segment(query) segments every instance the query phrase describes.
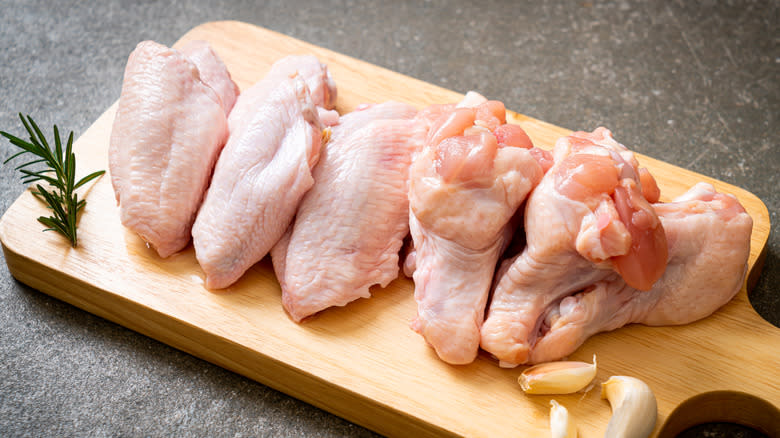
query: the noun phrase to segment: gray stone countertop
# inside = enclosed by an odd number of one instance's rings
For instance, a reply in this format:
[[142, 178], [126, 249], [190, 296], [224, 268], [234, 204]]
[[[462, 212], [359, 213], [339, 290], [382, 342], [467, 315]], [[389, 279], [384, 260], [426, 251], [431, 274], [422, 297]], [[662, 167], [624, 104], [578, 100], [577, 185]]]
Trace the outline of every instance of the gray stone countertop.
[[[17, 111], [32, 114], [43, 128], [55, 123], [80, 135], [118, 97], [127, 56], [140, 40], [151, 39], [170, 45], [191, 28], [208, 21], [237, 18], [460, 92], [474, 89], [506, 103], [506, 107], [566, 128], [590, 130], [600, 125], [609, 127], [620, 142], [639, 152], [745, 188], [763, 200], [771, 215], [772, 228], [764, 271], [750, 298], [758, 312], [777, 326], [780, 321], [780, 238], [778, 232], [780, 153], [778, 123], [780, 112], [780, 23], [777, 1], [734, 2], [628, 1], [447, 2], [436, 0], [415, 2], [299, 1], [104, 1], [100, 2], [1, 0], [0, 9], [0, 129], [21, 134]], [[374, 433], [271, 389], [49, 297], [14, 280], [3, 265], [0, 278], [0, 436], [370, 436]], [[0, 168], [0, 211], [4, 211], [24, 190], [11, 166]], [[711, 425], [692, 436], [728, 436], [736, 431]], [[10, 156], [11, 148], [5, 143], [0, 157]]]

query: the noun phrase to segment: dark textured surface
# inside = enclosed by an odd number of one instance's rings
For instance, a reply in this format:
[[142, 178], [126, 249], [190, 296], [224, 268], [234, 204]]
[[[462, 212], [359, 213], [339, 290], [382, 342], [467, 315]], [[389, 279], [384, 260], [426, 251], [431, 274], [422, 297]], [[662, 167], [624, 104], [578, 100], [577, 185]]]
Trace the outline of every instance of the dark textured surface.
[[742, 426], [737, 426], [730, 423], [711, 423], [707, 425], [698, 425], [690, 428], [679, 434], [677, 438], [721, 437], [722, 436], [732, 438], [769, 438], [767, 435], [755, 429]]
[[[780, 147], [777, 143], [780, 108], [780, 38], [778, 2], [528, 2], [382, 2], [332, 1], [313, 4], [299, 0], [270, 2], [142, 1], [64, 2], [0, 0], [0, 129], [22, 134], [15, 112], [29, 113], [45, 128], [54, 123], [79, 135], [118, 97], [126, 56], [140, 40], [151, 39], [170, 45], [188, 30], [206, 21], [237, 18], [460, 92], [476, 88], [488, 97], [503, 100], [509, 108], [567, 128], [590, 130], [601, 124], [611, 128], [619, 141], [640, 152], [748, 189], [762, 199], [769, 209], [773, 226], [764, 271], [751, 297], [758, 312], [780, 325], [780, 240], [778, 234]], [[369, 436], [373, 433], [291, 398], [41, 294], [15, 281], [3, 266], [0, 277], [0, 436]], [[10, 166], [0, 168], [1, 212], [24, 190]], [[719, 425], [686, 436], [729, 436], [730, 430]], [[10, 147], [1, 145], [0, 158], [11, 155]]]

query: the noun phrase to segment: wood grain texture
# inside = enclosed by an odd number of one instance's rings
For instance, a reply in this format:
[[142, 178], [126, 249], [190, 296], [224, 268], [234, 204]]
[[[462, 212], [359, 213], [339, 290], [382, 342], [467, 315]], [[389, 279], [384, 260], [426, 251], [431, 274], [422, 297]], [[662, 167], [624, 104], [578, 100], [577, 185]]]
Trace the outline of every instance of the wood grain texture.
[[[191, 246], [166, 260], [161, 259], [136, 236], [122, 227], [108, 176], [102, 177], [87, 193], [88, 204], [79, 222], [80, 248], [74, 249], [54, 233], [43, 233], [35, 218], [46, 210], [27, 190], [9, 209], [0, 221], [0, 235], [9, 269], [18, 280], [53, 296], [389, 436], [548, 436], [549, 396], [524, 396], [515, 380], [522, 369], [502, 370], [485, 353], [469, 366], [448, 366], [407, 326], [416, 313], [411, 280], [400, 278], [384, 289], [372, 288], [373, 297], [324, 312], [299, 326], [290, 320], [281, 307], [281, 293], [268, 259], [256, 264], [236, 285], [218, 293], [207, 291]], [[658, 398], [659, 416], [656, 433], [674, 408], [690, 397], [710, 391], [742, 391], [780, 406], [778, 375], [780, 330], [762, 319], [749, 304], [745, 286], [733, 300], [709, 318], [686, 326], [653, 328], [635, 325], [592, 337], [570, 358], [589, 361], [595, 352], [599, 365], [596, 383], [616, 374], [636, 376], [647, 382]], [[261, 78], [275, 60], [289, 54], [313, 53], [328, 65], [339, 87], [337, 109], [344, 114], [364, 102], [399, 100], [421, 107], [428, 104], [457, 101], [461, 95], [261, 28], [238, 22], [211, 22], [189, 31], [176, 45], [195, 39], [207, 39], [225, 62], [242, 90]], [[665, 199], [673, 198], [701, 180], [711, 182], [718, 190], [736, 195], [754, 219], [748, 283], [757, 278], [770, 229], [768, 209], [757, 197], [744, 190], [642, 155], [638, 160], [656, 176]], [[107, 168], [107, 147], [116, 104], [112, 105], [75, 143], [81, 174]], [[581, 437], [602, 436], [611, 413], [608, 403], [599, 398], [599, 385], [587, 393], [555, 397], [578, 418]], [[509, 118], [523, 127], [538, 146], [548, 148], [569, 131], [516, 113]]]

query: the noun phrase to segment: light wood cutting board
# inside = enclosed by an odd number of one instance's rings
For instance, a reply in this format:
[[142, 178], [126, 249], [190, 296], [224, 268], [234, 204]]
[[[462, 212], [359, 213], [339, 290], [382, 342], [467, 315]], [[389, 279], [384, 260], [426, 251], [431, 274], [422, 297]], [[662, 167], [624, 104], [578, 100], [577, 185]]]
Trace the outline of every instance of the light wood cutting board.
[[[484, 353], [470, 366], [451, 366], [443, 363], [407, 325], [416, 314], [412, 281], [401, 277], [385, 289], [372, 288], [373, 298], [326, 311], [301, 325], [291, 322], [281, 307], [279, 287], [267, 258], [255, 266], [234, 286], [218, 293], [207, 291], [191, 247], [163, 261], [136, 236], [121, 226], [108, 174], [86, 192], [88, 203], [79, 223], [80, 247], [72, 250], [58, 234], [43, 233], [35, 218], [46, 210], [27, 190], [7, 211], [0, 222], [0, 236], [9, 270], [18, 280], [62, 300], [277, 389], [381, 433], [392, 436], [548, 436], [549, 396], [525, 396], [515, 381], [521, 369], [501, 369]], [[653, 328], [636, 325], [592, 337], [570, 358], [589, 361], [596, 353], [599, 367], [596, 383], [618, 374], [638, 377], [648, 383], [657, 396], [659, 413], [656, 435], [675, 408], [688, 398], [701, 394], [726, 417], [733, 414], [729, 400], [741, 406], [758, 406], [732, 420], [747, 422], [770, 421], [780, 403], [780, 330], [763, 320], [749, 305], [745, 287], [732, 301], [709, 318], [686, 326]], [[208, 40], [224, 61], [242, 90], [261, 78], [275, 60], [289, 54], [313, 53], [328, 65], [339, 87], [337, 110], [345, 114], [361, 103], [400, 100], [418, 106], [457, 101], [462, 95], [260, 28], [240, 22], [211, 22], [191, 30], [177, 44], [196, 39]], [[702, 180], [738, 197], [754, 220], [748, 282], [752, 285], [758, 275], [770, 228], [766, 206], [750, 192], [642, 155], [639, 161], [655, 175], [666, 201]], [[75, 143], [81, 174], [108, 167], [107, 154], [110, 130], [117, 104], [112, 105]], [[608, 403], [600, 398], [598, 384], [588, 393], [554, 397], [578, 418], [581, 437], [602, 436], [611, 413]], [[510, 121], [521, 124], [538, 146], [548, 148], [569, 131], [522, 115], [510, 114]], [[684, 417], [703, 410], [695, 399]], [[685, 427], [686, 421], [674, 417], [668, 427]]]

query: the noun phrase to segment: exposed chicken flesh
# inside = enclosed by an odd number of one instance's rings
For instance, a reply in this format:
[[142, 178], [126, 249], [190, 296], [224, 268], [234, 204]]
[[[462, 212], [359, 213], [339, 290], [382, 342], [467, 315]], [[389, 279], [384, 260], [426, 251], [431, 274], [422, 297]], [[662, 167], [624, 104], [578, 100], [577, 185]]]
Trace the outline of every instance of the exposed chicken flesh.
[[582, 288], [605, 279], [618, 272], [630, 286], [648, 291], [664, 271], [667, 259], [667, 244], [662, 225], [646, 197], [656, 202], [658, 190], [649, 173], [640, 171], [632, 153], [614, 140], [607, 129], [599, 128], [592, 133], [578, 132], [557, 141], [553, 154], [555, 163], [528, 199], [524, 216], [527, 245], [521, 254], [504, 262], [500, 270], [486, 319], [482, 327], [481, 346], [508, 366], [526, 363], [544, 318], [544, 310]]
[[617, 275], [607, 277], [562, 300], [548, 309], [539, 338], [531, 350], [528, 362], [534, 363], [557, 360], [571, 353], [593, 334], [613, 330], [630, 323], [640, 323], [653, 326], [686, 324], [708, 316], [725, 304], [739, 291], [743, 283], [750, 251], [752, 220], [733, 196], [717, 193], [710, 184], [700, 183], [671, 203], [653, 204], [663, 225], [669, 245], [668, 265], [662, 276], [647, 293], [633, 288]]
[[[332, 107], [336, 92], [326, 68], [313, 57], [288, 57], [275, 64], [268, 76], [240, 95], [229, 117], [230, 137], [216, 166], [210, 187], [192, 230], [193, 239], [197, 260], [206, 274], [206, 288], [225, 288], [235, 282], [255, 263], [262, 259], [287, 229], [303, 196], [314, 185], [311, 170], [319, 158], [322, 131], [318, 106]], [[318, 92], [312, 96], [308, 83]]]
[[509, 223], [516, 210], [543, 175], [544, 152], [538, 151], [531, 153], [531, 142], [519, 126], [506, 124], [506, 112], [502, 103], [471, 94], [458, 108], [438, 106], [421, 112], [421, 117], [432, 124], [424, 149], [414, 161], [411, 171], [409, 223], [415, 248], [404, 268], [414, 271], [415, 295], [418, 305], [418, 314], [412, 325], [435, 350], [441, 359], [451, 364], [465, 364], [473, 361], [478, 353], [480, 331], [491, 282], [498, 257], [511, 238], [512, 228]]
[[117, 112], [112, 129], [109, 150], [109, 167], [123, 225], [137, 233], [156, 250], [161, 257], [166, 257], [184, 248], [189, 241], [191, 227], [207, 186], [215, 161], [228, 136], [227, 118], [223, 104], [230, 98], [214, 91], [213, 83], [233, 84], [227, 70], [217, 68], [221, 63], [208, 47], [200, 46], [205, 52], [200, 55], [198, 63], [209, 66], [209, 76], [201, 76], [196, 65], [179, 52], [150, 41], [139, 43], [130, 56], [126, 68]]
[[375, 284], [385, 287], [398, 276], [398, 252], [408, 231], [408, 171], [413, 153], [421, 148], [427, 131], [423, 125], [412, 119], [418, 111], [408, 104], [389, 102], [363, 107], [340, 118], [339, 124], [333, 128], [330, 140], [321, 153], [319, 162], [313, 172], [315, 184], [302, 200], [290, 229], [272, 250], [273, 265], [282, 288], [283, 305], [293, 319], [297, 321], [331, 306], [342, 306], [356, 299], [370, 296], [369, 287]]

